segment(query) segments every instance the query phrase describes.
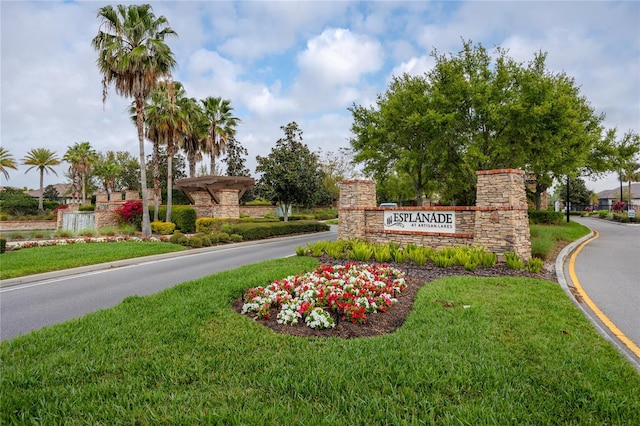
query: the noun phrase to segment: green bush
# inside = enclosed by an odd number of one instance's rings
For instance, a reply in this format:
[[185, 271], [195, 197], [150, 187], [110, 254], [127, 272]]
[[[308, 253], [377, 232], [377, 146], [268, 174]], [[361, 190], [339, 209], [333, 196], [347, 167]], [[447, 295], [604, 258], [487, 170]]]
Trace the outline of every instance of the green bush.
[[169, 235], [173, 233], [176, 227], [175, 223], [170, 222], [155, 221], [150, 224], [152, 232], [161, 235]]
[[195, 248], [199, 248], [203, 247], [203, 242], [202, 238], [196, 235], [190, 237], [186, 240], [186, 244], [188, 247]]
[[79, 211], [95, 211], [95, 205], [82, 205], [80, 206], [79, 207]]
[[187, 241], [187, 237], [182, 233], [180, 232], [176, 232], [170, 237], [169, 241], [170, 243], [175, 244], [186, 245]]
[[231, 234], [229, 237], [231, 242], [241, 242], [243, 239], [242, 235], [236, 234]]
[[176, 228], [184, 232], [190, 233], [195, 231], [196, 229], [195, 223], [197, 218], [195, 209], [190, 206], [186, 206], [180, 205], [172, 207], [172, 222], [176, 224]]
[[562, 212], [558, 212], [542, 210], [529, 210], [528, 212], [529, 220], [531, 224], [559, 224], [563, 223], [564, 219], [564, 215]]
[[20, 190], [12, 188], [6, 188], [0, 192], [0, 210], [14, 216], [21, 216], [33, 214], [37, 214], [38, 210], [38, 200], [26, 194]]
[[[293, 214], [288, 216], [288, 220], [290, 221], [307, 220], [315, 220], [315, 215], [311, 214]], [[284, 221], [284, 217], [280, 217], [279, 219], [280, 221]]]
[[2, 237], [0, 237], [0, 254], [5, 253], [6, 249], [6, 242], [7, 242], [6, 238]]
[[512, 252], [505, 252], [504, 255], [507, 266], [511, 269], [517, 270], [526, 268], [525, 267], [525, 262], [521, 260], [517, 254], [518, 253]]
[[532, 273], [536, 274], [540, 272], [541, 271], [544, 264], [542, 259], [532, 257], [529, 261], [527, 265], [527, 270]]
[[331, 228], [327, 225], [316, 221], [295, 221], [293, 222], [266, 222], [244, 223], [238, 223], [232, 227], [232, 233], [241, 235], [245, 241], [269, 238], [269, 237], [292, 234], [327, 231]]

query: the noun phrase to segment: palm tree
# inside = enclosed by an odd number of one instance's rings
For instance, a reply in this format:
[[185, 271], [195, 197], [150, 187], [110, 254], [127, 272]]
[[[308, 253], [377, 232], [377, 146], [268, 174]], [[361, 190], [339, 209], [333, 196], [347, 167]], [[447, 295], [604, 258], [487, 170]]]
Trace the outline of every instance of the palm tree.
[[151, 235], [148, 207], [148, 201], [144, 147], [144, 103], [160, 77], [169, 77], [176, 63], [172, 52], [164, 41], [166, 37], [176, 35], [175, 31], [168, 26], [168, 22], [164, 16], [156, 17], [150, 5], [117, 5], [117, 10], [110, 6], [102, 7], [97, 14], [101, 21], [99, 33], [92, 41], [92, 45], [98, 52], [97, 64], [103, 76], [103, 103], [105, 103], [109, 84], [114, 84], [117, 93], [135, 100], [140, 162], [140, 176], [143, 210], [142, 235], [146, 237]]
[[189, 165], [189, 177], [192, 178], [196, 176], [196, 170], [197, 162], [202, 160], [202, 150], [205, 146], [208, 126], [206, 117], [198, 101], [194, 98], [188, 98], [184, 97], [181, 102], [181, 107], [188, 119], [188, 130], [181, 142], [181, 148], [185, 151]]
[[44, 187], [43, 182], [44, 173], [53, 172], [57, 177], [57, 172], [52, 168], [60, 164], [60, 160], [57, 158], [56, 153], [45, 148], [34, 148], [29, 151], [22, 160], [22, 164], [31, 166], [24, 172], [26, 173], [35, 168], [37, 168], [40, 172], [40, 187], [39, 204], [38, 208], [40, 211], [44, 211], [43, 202]]
[[107, 199], [110, 200], [110, 194], [116, 191], [117, 179], [123, 170], [122, 166], [117, 161], [116, 156], [117, 154], [113, 151], [108, 151], [103, 155], [99, 155], [95, 165], [94, 174], [100, 181], [107, 195]]
[[201, 101], [208, 121], [208, 133], [206, 141], [206, 151], [209, 152], [211, 160], [210, 167], [210, 174], [215, 174], [215, 159], [225, 152], [225, 147], [228, 137], [235, 136], [235, 127], [240, 121], [240, 119], [232, 115], [233, 107], [231, 107], [229, 100], [224, 100], [219, 97], [208, 97]]
[[91, 171], [94, 165], [98, 160], [98, 154], [91, 146], [90, 142], [86, 141], [84, 142], [77, 142], [72, 146], [68, 148], [63, 158], [63, 160], [70, 164], [70, 175], [73, 181], [78, 176], [81, 182], [82, 204], [86, 204], [86, 185], [87, 177]]
[[156, 144], [167, 144], [167, 209], [165, 222], [171, 221], [172, 198], [172, 182], [173, 178], [172, 163], [175, 149], [187, 133], [188, 129], [188, 119], [181, 107], [182, 101], [186, 96], [182, 83], [166, 80], [159, 83], [150, 95], [150, 102], [145, 105], [146, 136]]
[[9, 178], [9, 174], [7, 169], [12, 169], [17, 170], [17, 164], [15, 160], [9, 151], [5, 147], [0, 147], [0, 171], [4, 176], [7, 181]]

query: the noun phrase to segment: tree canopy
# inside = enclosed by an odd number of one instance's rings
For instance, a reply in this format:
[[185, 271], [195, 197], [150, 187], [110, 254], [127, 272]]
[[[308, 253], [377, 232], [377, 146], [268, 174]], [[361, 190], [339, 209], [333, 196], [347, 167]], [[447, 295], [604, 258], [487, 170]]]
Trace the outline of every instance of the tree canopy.
[[435, 195], [452, 203], [472, 204], [475, 198], [476, 171], [486, 169], [515, 168], [524, 170], [535, 183], [532, 193], [539, 206], [540, 195], [550, 187], [554, 180], [563, 176], [603, 172], [609, 167], [602, 160], [611, 143], [611, 132], [605, 132], [601, 125], [604, 116], [597, 114], [582, 95], [574, 80], [564, 73], [553, 73], [546, 68], [546, 53], [538, 52], [529, 63], [519, 63], [508, 56], [507, 51], [498, 47], [492, 57], [483, 46], [464, 40], [461, 52], [448, 55], [432, 52], [435, 65], [429, 72], [418, 76], [403, 75], [394, 77], [385, 93], [378, 96], [375, 105], [370, 107], [354, 105], [350, 108], [353, 118], [351, 145], [355, 153], [355, 161], [364, 164], [364, 173], [383, 182], [392, 174], [408, 178], [414, 187], [416, 202], [420, 203], [423, 195]]
[[284, 133], [284, 138], [279, 139], [266, 157], [256, 156], [257, 164], [256, 171], [262, 174], [257, 183], [258, 190], [263, 197], [281, 206], [285, 221], [288, 220], [288, 211], [292, 204], [313, 205], [318, 192], [323, 189], [322, 175], [316, 154], [312, 153], [302, 141], [302, 132], [295, 121], [281, 127]]

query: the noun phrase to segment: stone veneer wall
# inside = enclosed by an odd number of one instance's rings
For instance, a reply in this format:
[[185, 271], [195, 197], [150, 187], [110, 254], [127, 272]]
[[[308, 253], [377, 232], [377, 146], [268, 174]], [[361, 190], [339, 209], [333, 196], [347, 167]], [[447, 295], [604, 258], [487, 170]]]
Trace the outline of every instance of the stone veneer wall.
[[523, 259], [529, 259], [531, 254], [524, 174], [521, 170], [505, 169], [477, 172], [478, 178], [476, 207], [401, 207], [404, 211], [456, 211], [456, 233], [452, 234], [444, 233], [384, 230], [383, 213], [388, 207], [376, 207], [375, 182], [371, 180], [348, 180], [340, 183], [339, 217], [338, 239], [361, 238], [374, 242], [382, 243], [393, 241], [403, 244], [414, 243], [435, 248], [460, 245], [481, 245], [503, 258], [504, 251], [514, 251]]
[[530, 235], [528, 215], [528, 208], [525, 189], [525, 176], [522, 170], [505, 169], [499, 170], [478, 171], [474, 244], [484, 246], [489, 250], [501, 255], [507, 251], [514, 251], [523, 259], [528, 260], [531, 255]]
[[338, 239], [359, 238], [366, 238], [365, 231], [366, 224], [365, 213], [368, 210], [372, 210], [376, 209], [376, 183], [372, 180], [347, 180], [339, 183], [340, 195], [338, 204], [340, 224], [338, 228]]
[[219, 203], [213, 205], [213, 217], [220, 218], [240, 218], [239, 201], [239, 191], [235, 189], [221, 189], [214, 193], [219, 202]]
[[277, 206], [244, 206], [240, 205], [239, 208], [239, 213], [242, 215], [258, 218], [264, 217], [268, 214], [276, 214]]

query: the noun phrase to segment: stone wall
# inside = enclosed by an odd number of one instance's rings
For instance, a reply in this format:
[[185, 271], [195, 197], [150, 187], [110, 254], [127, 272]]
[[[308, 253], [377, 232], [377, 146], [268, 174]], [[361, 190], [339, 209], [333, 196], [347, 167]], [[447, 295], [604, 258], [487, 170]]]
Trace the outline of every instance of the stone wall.
[[276, 206], [239, 206], [239, 213], [242, 215], [257, 218], [265, 217], [269, 214], [276, 215]]
[[371, 180], [348, 180], [340, 183], [339, 217], [338, 239], [360, 238], [377, 243], [392, 241], [405, 245], [411, 243], [437, 248], [460, 245], [482, 245], [502, 258], [505, 251], [514, 251], [523, 259], [529, 259], [531, 254], [524, 174], [521, 170], [505, 169], [478, 172], [477, 193], [476, 206], [450, 207], [401, 207], [401, 211], [455, 211], [455, 233], [426, 232], [386, 230], [383, 222], [384, 211], [391, 208], [376, 207], [375, 182]]

